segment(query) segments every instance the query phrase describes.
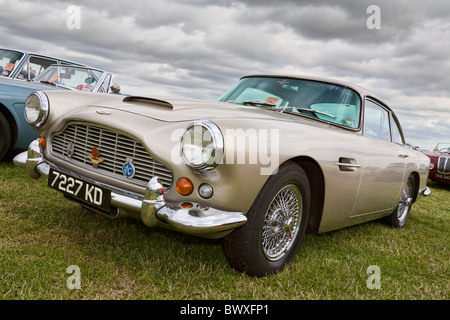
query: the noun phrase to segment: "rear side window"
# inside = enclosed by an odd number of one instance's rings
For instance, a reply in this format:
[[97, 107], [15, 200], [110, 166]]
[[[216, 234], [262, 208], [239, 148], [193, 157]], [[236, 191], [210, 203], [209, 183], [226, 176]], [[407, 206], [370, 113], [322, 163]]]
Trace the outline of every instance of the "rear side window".
[[399, 125], [397, 123], [393, 118], [391, 122], [392, 124], [392, 141], [400, 145], [403, 145], [404, 143]]
[[390, 119], [388, 111], [379, 105], [369, 100], [365, 100], [364, 123], [364, 135], [386, 141], [391, 142], [390, 123], [389, 119]]

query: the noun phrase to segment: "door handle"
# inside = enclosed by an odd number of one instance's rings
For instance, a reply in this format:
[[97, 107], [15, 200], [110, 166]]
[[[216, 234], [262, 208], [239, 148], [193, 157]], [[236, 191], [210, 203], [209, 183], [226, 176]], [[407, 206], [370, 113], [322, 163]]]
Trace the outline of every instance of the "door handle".
[[340, 171], [347, 172], [355, 172], [356, 170], [356, 168], [360, 168], [361, 166], [357, 164], [356, 160], [352, 158], [350, 158], [340, 157], [337, 163], [336, 164], [339, 168]]
[[357, 164], [343, 163], [337, 163], [338, 166], [347, 167], [351, 167], [358, 168], [361, 166]]
[[402, 158], [406, 158], [410, 156], [407, 154], [399, 154], [398, 157]]

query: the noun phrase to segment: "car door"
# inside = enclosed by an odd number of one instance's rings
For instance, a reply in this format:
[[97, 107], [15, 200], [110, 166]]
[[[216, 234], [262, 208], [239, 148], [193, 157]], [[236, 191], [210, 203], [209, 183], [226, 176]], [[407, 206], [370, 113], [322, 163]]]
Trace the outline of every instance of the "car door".
[[407, 153], [404, 147], [399, 140], [399, 130], [391, 115], [390, 110], [374, 100], [370, 99], [366, 99], [364, 109], [363, 134], [359, 136], [362, 153], [361, 162], [361, 181], [358, 196], [352, 212], [352, 217], [366, 216], [368, 220], [374, 218], [377, 214], [381, 216], [394, 210], [398, 203], [399, 196], [403, 185]]

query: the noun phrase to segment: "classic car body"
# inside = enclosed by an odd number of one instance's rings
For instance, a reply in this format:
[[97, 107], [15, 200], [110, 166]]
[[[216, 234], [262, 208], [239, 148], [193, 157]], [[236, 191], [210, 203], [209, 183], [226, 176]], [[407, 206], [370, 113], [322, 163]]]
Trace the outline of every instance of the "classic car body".
[[412, 205], [419, 196], [431, 193], [426, 185], [430, 160], [419, 152], [406, 148], [400, 125], [393, 111], [374, 94], [360, 87], [339, 81], [312, 77], [277, 75], [254, 75], [243, 78], [217, 101], [200, 101], [175, 98], [125, 97], [109, 95], [51, 91], [32, 94], [27, 102], [31, 113], [30, 123], [38, 129], [40, 138], [31, 144], [28, 151], [15, 157], [15, 164], [25, 168], [31, 177], [47, 176], [49, 186], [61, 191], [69, 199], [112, 217], [136, 217], [149, 226], [159, 226], [198, 236], [213, 238], [224, 237], [225, 254], [233, 268], [258, 276], [280, 271], [293, 257], [307, 228], [318, 233], [334, 230], [367, 221], [386, 217], [394, 227], [404, 227]]
[[450, 183], [450, 143], [438, 143], [432, 152], [424, 152], [430, 159], [432, 165], [429, 174], [429, 179], [437, 182], [444, 183]]
[[[21, 80], [17, 77], [11, 79], [4, 77], [0, 77], [0, 134], [2, 138], [0, 142], [0, 159], [2, 159], [9, 149], [26, 149], [31, 141], [37, 138], [37, 133], [26, 121], [24, 117], [24, 106], [26, 99], [32, 92], [40, 90], [79, 90], [97, 92], [108, 92], [111, 81], [112, 74], [108, 72], [94, 68], [86, 67], [78, 65], [57, 64], [55, 65], [45, 65], [45, 69], [28, 81]], [[12, 69], [11, 76], [17, 75], [20, 68], [24, 63], [25, 56], [18, 63], [19, 69]], [[89, 84], [85, 82], [86, 78], [93, 82]]]

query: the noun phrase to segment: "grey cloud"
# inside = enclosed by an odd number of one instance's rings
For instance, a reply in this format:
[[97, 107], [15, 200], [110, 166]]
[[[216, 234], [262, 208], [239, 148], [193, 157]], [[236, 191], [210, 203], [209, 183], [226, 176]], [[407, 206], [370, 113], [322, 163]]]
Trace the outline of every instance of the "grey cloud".
[[[405, 124], [407, 134], [417, 140], [442, 134], [445, 123], [436, 119], [448, 117], [447, 106], [450, 110], [449, 83], [450, 49], [447, 38], [450, 33], [450, 2], [446, 0], [416, 1], [359, 0], [321, 1], [285, 0], [276, 1], [262, 0], [233, 1], [183, 0], [151, 1], [138, 0], [131, 2], [98, 0], [94, 1], [28, 1], [0, 0], [0, 46], [15, 47], [60, 56], [113, 71], [124, 89], [134, 93], [152, 94], [156, 92], [212, 99], [217, 97], [241, 76], [251, 73], [305, 73], [339, 78], [363, 85], [393, 102]], [[366, 27], [367, 7], [375, 3], [381, 8], [381, 30], [370, 30]], [[66, 27], [67, 7], [74, 4], [81, 6], [81, 30], [70, 30]], [[426, 128], [420, 128], [426, 114], [418, 113], [420, 108], [430, 110]]]
[[[394, 1], [383, 0], [375, 1], [371, 0], [311, 1], [256, 1], [238, 1], [247, 5], [250, 10], [243, 12], [239, 19], [239, 23], [264, 23], [268, 21], [282, 24], [287, 27], [293, 28], [297, 33], [307, 38], [328, 40], [333, 39], [341, 39], [347, 41], [355, 41], [359, 43], [379, 43], [385, 41], [396, 41], [400, 42], [414, 34], [415, 30], [425, 21], [431, 19], [441, 19], [445, 21], [450, 13], [450, 3], [446, 0], [416, 1], [417, 2], [400, 0]], [[379, 6], [381, 13], [381, 29], [376, 32], [372, 32], [367, 28], [366, 23], [371, 13], [367, 13], [367, 8], [372, 5]]]

